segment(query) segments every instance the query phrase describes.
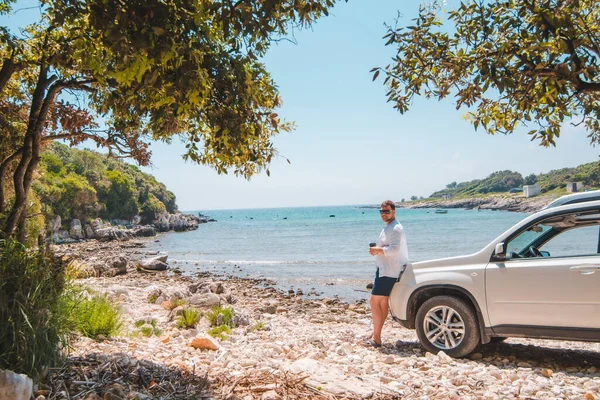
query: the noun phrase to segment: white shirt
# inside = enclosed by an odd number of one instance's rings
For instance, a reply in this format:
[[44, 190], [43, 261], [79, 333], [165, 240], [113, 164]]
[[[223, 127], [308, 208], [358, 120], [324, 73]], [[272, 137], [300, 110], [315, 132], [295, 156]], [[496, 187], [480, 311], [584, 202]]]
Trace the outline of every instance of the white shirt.
[[377, 244], [378, 247], [383, 247], [384, 254], [377, 254], [375, 257], [376, 265], [379, 270], [379, 276], [398, 278], [405, 267], [409, 262], [406, 236], [402, 226], [397, 220], [393, 220], [380, 233]]

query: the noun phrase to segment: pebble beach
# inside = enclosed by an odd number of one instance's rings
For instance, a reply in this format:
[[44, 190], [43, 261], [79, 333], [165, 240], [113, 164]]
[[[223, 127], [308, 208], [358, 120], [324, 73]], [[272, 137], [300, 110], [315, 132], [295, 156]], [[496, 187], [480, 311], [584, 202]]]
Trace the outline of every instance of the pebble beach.
[[[270, 281], [200, 273], [190, 276], [179, 274], [175, 264], [166, 271], [149, 273], [136, 270], [136, 261], [149, 257], [144, 242], [89, 242], [56, 246], [58, 253], [79, 259], [80, 265], [118, 256], [127, 260], [126, 273], [114, 276], [89, 277], [77, 280], [79, 284], [106, 295], [123, 311], [123, 325], [118, 336], [96, 340], [80, 337], [73, 342], [69, 358], [84, 364], [97, 360], [130, 365], [137, 382], [143, 380], [140, 365], [147, 363], [203, 381], [203, 386], [187, 396], [174, 389], [170, 393], [158, 394], [149, 383], [134, 387], [119, 377], [103, 384], [97, 373], [82, 381], [61, 379], [51, 373], [39, 390], [48, 398], [110, 399], [115, 398], [142, 399], [163, 398], [259, 399], [321, 398], [343, 399], [600, 399], [600, 343], [571, 342], [511, 338], [504, 342], [482, 346], [467, 358], [454, 360], [442, 352], [436, 355], [426, 352], [419, 344], [415, 333], [388, 319], [383, 330], [383, 347], [379, 349], [363, 347], [360, 343], [370, 332], [370, 311], [366, 302], [348, 303], [336, 298], [308, 298], [301, 293], [280, 291]], [[232, 308], [236, 316], [236, 325], [228, 335], [216, 339], [206, 334], [211, 326], [206, 318], [201, 318], [197, 326], [190, 329], [181, 329], [175, 321], [177, 310], [168, 304], [174, 299], [181, 299], [206, 314], [215, 303]], [[141, 334], [140, 320], [155, 327], [151, 335]]]

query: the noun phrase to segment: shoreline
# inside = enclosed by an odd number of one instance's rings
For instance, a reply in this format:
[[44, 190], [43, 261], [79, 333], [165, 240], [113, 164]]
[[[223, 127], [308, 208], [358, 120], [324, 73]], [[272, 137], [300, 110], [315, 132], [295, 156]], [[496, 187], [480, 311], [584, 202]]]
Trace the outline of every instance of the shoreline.
[[[124, 357], [130, 365], [149, 370], [148, 363], [177, 372], [191, 381], [205, 379], [206, 384], [195, 398], [228, 399], [252, 399], [361, 398], [384, 399], [399, 398], [460, 399], [520, 397], [553, 398], [600, 398], [600, 343], [562, 342], [527, 339], [510, 339], [503, 343], [483, 346], [466, 359], [454, 360], [442, 353], [435, 355], [425, 352], [417, 341], [415, 333], [388, 319], [384, 328], [384, 346], [379, 350], [363, 347], [358, 344], [370, 331], [370, 312], [366, 304], [349, 304], [334, 298], [308, 299], [304, 296], [281, 292], [260, 279], [233, 277], [218, 277], [206, 271], [189, 278], [169, 271], [150, 274], [135, 271], [136, 260], [150, 256], [144, 248], [144, 242], [92, 242], [55, 246], [59, 252], [97, 261], [120, 255], [128, 259], [127, 273], [111, 277], [88, 277], [77, 282], [105, 294], [122, 308], [124, 317], [123, 332], [117, 337], [99, 341], [79, 337], [73, 344], [70, 360], [84, 363], [96, 360], [112, 360], [117, 366]], [[245, 322], [232, 330], [230, 335], [222, 341], [214, 339], [216, 350], [198, 349], [190, 345], [194, 339], [205, 337], [210, 323], [203, 317], [195, 329], [181, 329], [174, 323], [171, 312], [159, 304], [148, 302], [153, 291], [160, 290], [164, 299], [174, 296], [191, 296], [190, 288], [202, 286], [221, 287], [218, 297], [223, 306], [232, 308]], [[87, 400], [102, 398], [110, 390], [127, 394], [119, 398], [132, 398], [133, 389], [126, 386], [117, 374], [114, 380], [90, 388], [90, 384], [69, 386], [70, 397], [87, 390]], [[139, 334], [134, 322], [149, 318], [155, 320], [161, 334], [148, 337]], [[134, 388], [141, 398], [155, 398], [151, 387]], [[206, 313], [210, 307], [198, 307]], [[175, 395], [171, 398], [191, 398]]]
[[532, 213], [539, 210], [558, 196], [542, 195], [527, 198], [520, 195], [497, 195], [499, 196], [479, 197], [441, 200], [418, 200], [401, 203], [396, 203], [397, 207], [402, 208], [414, 209], [431, 208], [454, 208], [490, 210], [496, 210], [517, 212]]

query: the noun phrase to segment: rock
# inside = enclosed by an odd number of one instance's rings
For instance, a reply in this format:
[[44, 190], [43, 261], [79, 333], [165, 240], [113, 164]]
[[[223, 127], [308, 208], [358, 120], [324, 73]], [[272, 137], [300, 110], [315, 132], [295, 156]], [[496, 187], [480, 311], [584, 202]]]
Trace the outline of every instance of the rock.
[[188, 304], [193, 305], [200, 307], [209, 307], [220, 304], [221, 300], [219, 296], [213, 293], [204, 293], [200, 294], [196, 294], [187, 298], [186, 300]]
[[481, 360], [483, 357], [482, 353], [473, 353], [472, 355], [471, 353], [470, 359], [473, 360]]
[[218, 350], [219, 347], [217, 343], [211, 338], [207, 336], [199, 336], [201, 337], [197, 337], [193, 338], [189, 345], [190, 346], [196, 349]]
[[134, 230], [134, 235], [137, 237], [149, 237], [156, 236], [156, 229], [152, 226], [143, 226]]
[[69, 230], [69, 234], [71, 238], [76, 240], [80, 240], [84, 239], [83, 229], [81, 223], [79, 219], [72, 219], [70, 223]]
[[23, 374], [16, 374], [15, 372], [8, 370], [0, 370], [0, 400], [30, 400], [33, 393], [33, 382], [30, 378]]
[[281, 399], [281, 396], [277, 394], [278, 393], [273, 390], [269, 390], [269, 391], [264, 392], [262, 396], [261, 397], [262, 400], [277, 400]]
[[550, 378], [552, 376], [553, 372], [551, 369], [543, 368], [541, 371], [542, 376], [547, 377], [545, 378]]
[[87, 239], [92, 239], [96, 238], [96, 235], [91, 225], [90, 224], [86, 224], [85, 227], [85, 235]]
[[106, 271], [96, 276], [104, 276], [113, 277], [119, 275], [126, 274], [127, 270], [128, 259], [121, 255], [117, 255], [119, 256], [114, 256], [110, 258], [106, 261]]
[[140, 260], [138, 262], [137, 268], [140, 269], [159, 271], [165, 270], [169, 267], [166, 263], [168, 257], [167, 255], [164, 255], [151, 258]]

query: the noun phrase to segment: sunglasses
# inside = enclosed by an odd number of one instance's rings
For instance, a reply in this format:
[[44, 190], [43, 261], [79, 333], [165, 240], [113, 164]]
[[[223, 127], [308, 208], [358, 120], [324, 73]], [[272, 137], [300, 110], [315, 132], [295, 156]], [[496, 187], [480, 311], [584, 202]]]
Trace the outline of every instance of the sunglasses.
[[379, 210], [379, 213], [382, 214], [389, 214], [393, 211], [391, 210]]

